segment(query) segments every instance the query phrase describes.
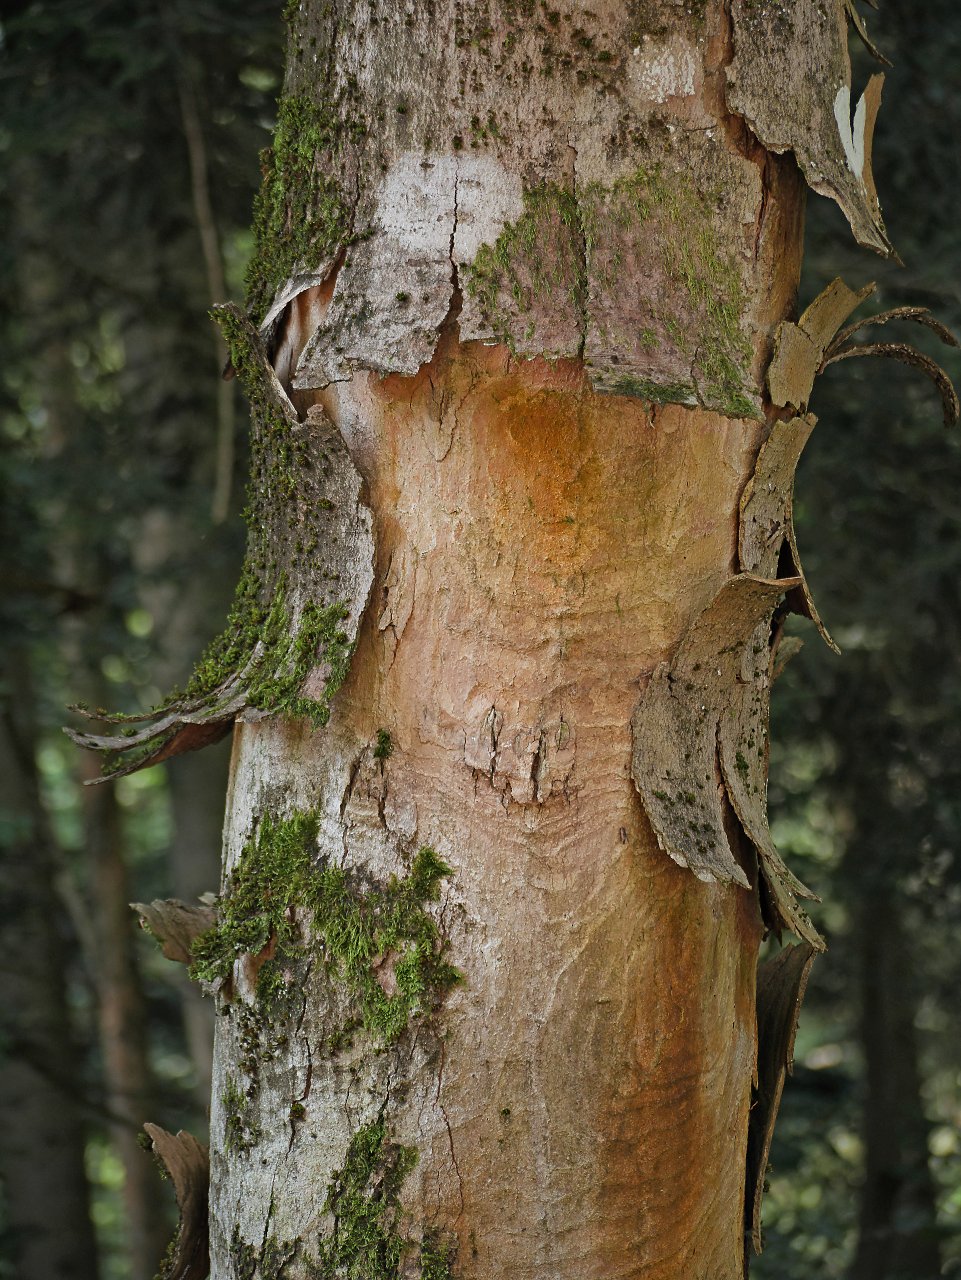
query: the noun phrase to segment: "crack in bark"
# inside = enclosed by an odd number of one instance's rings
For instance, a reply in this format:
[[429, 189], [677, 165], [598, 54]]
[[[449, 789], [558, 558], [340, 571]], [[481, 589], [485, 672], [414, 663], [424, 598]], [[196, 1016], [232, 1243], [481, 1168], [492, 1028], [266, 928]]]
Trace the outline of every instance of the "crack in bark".
[[345, 865], [349, 857], [347, 810], [354, 791], [366, 748], [361, 748], [354, 758], [351, 763], [347, 785], [342, 795], [339, 810], [339, 822], [341, 833]]
[[578, 181], [577, 168], [578, 152], [568, 136], [567, 144], [571, 159], [571, 175], [572, 193], [577, 214], [577, 228], [579, 235], [578, 245], [579, 251], [579, 269], [582, 281], [582, 289], [577, 308], [580, 334], [576, 355], [576, 359], [583, 362], [585, 356], [589, 318], [589, 296], [590, 282], [586, 231], [578, 197]]
[[534, 801], [542, 802], [541, 785], [546, 771], [547, 763], [546, 731], [542, 729], [539, 733], [537, 745], [532, 759], [530, 779]]
[[466, 1210], [463, 1181], [456, 1154], [451, 1126], [446, 1109], [440, 1098], [444, 1070], [446, 1059], [446, 1044], [441, 1040], [440, 1053], [440, 1062], [435, 1093], [435, 1102], [444, 1120], [448, 1138], [448, 1142], [451, 1160], [457, 1178], [460, 1206], [460, 1210], [455, 1220], [455, 1224], [463, 1218]]

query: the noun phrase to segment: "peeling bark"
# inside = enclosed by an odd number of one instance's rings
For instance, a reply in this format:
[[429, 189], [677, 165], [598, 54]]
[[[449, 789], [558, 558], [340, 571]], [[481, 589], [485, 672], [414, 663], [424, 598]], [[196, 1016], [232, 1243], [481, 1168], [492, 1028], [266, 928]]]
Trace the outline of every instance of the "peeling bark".
[[861, 302], [873, 293], [875, 286], [871, 284], [854, 293], [838, 277], [807, 308], [796, 324], [785, 322], [779, 326], [767, 375], [768, 388], [774, 405], [806, 408], [816, 376], [832, 363], [855, 356], [885, 356], [922, 370], [934, 383], [941, 397], [945, 426], [955, 425], [961, 415], [961, 407], [950, 376], [933, 360], [906, 343], [851, 344], [851, 338], [862, 329], [895, 321], [913, 322], [929, 329], [946, 345], [957, 347], [959, 343], [954, 334], [924, 307], [904, 306], [878, 313], [841, 327]]
[[[258, 284], [271, 283], [263, 324], [270, 333], [292, 299], [333, 281], [329, 307], [311, 316], [293, 384], [302, 391], [342, 381], [358, 368], [412, 375], [431, 358], [443, 322], [456, 302], [461, 340], [501, 341], [519, 355], [580, 358], [595, 389], [760, 416], [756, 358], [767, 337], [769, 297], [778, 293], [780, 217], [798, 215], [794, 173], [749, 144], [734, 147], [722, 91], [727, 32], [716, 6], [674, 7], [667, 17], [649, 6], [609, 5], [590, 15], [569, 4], [534, 18], [506, 1], [493, 6], [437, 6], [428, 14], [349, 3], [338, 8], [336, 23], [303, 4], [296, 12], [285, 93], [303, 114], [324, 171], [340, 175], [336, 197], [314, 195], [316, 238], [308, 236], [284, 277], [269, 279], [278, 264], [268, 247], [260, 257]], [[319, 86], [307, 48], [325, 47], [329, 80]], [[274, 149], [275, 164], [291, 168], [286, 132]], [[335, 240], [328, 216], [332, 199], [337, 209]]]
[[728, 69], [728, 100], [731, 110], [743, 117], [765, 148], [777, 153], [793, 152], [810, 188], [837, 201], [859, 243], [886, 256], [895, 256], [884, 227], [872, 172], [872, 142], [884, 76], [873, 75], [856, 105], [852, 100], [852, 79], [847, 28], [850, 0], [781, 0], [761, 5], [749, 0], [732, 0], [731, 10], [734, 34], [734, 57]]
[[187, 904], [175, 899], [158, 900], [148, 903], [132, 903], [131, 907], [141, 916], [141, 925], [157, 939], [166, 958], [184, 964], [193, 963], [191, 947], [194, 940], [213, 926], [216, 919], [216, 912], [212, 902], [203, 902], [197, 905]]
[[756, 1252], [761, 1252], [761, 1204], [771, 1143], [785, 1081], [793, 1068], [794, 1045], [801, 1005], [815, 953], [813, 946], [803, 945], [786, 947], [760, 965], [758, 976], [758, 1051], [757, 1080], [751, 1114], [748, 1149], [747, 1206], [746, 1224]]
[[208, 1240], [208, 1213], [209, 1161], [207, 1149], [188, 1133], [182, 1130], [175, 1135], [152, 1123], [145, 1123], [144, 1129], [166, 1174], [173, 1183], [180, 1215], [178, 1227], [159, 1272], [159, 1280], [206, 1280], [210, 1267]]
[[233, 306], [217, 310], [228, 337], [233, 362], [245, 383], [253, 414], [253, 502], [245, 564], [226, 629], [203, 656], [186, 691], [142, 716], [116, 716], [74, 708], [86, 717], [128, 725], [120, 734], [98, 735], [65, 730], [77, 744], [106, 754], [103, 782], [220, 740], [237, 719], [256, 719], [277, 711], [308, 716], [319, 726], [327, 722], [330, 700], [343, 678], [371, 585], [370, 515], [360, 498], [360, 478], [338, 432], [318, 405], [301, 421], [275, 374], [249, 321]]

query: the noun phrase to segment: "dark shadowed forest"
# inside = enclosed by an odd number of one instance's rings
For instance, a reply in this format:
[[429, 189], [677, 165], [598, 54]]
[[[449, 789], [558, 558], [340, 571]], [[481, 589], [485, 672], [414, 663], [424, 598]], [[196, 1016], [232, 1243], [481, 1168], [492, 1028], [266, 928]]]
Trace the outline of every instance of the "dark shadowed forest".
[[[6, 6], [0, 29], [0, 585], [0, 958], [0, 1276], [14, 1278], [18, 1232], [70, 1231], [91, 1279], [153, 1276], [177, 1217], [174, 1198], [140, 1139], [144, 1121], [205, 1135], [213, 1013], [180, 966], [164, 958], [128, 904], [216, 892], [229, 741], [103, 786], [85, 787], [100, 765], [63, 736], [70, 703], [141, 711], [187, 679], [199, 652], [220, 627], [242, 563], [247, 413], [207, 309], [242, 295], [260, 150], [269, 143], [282, 72], [284, 28], [277, 1], [152, 4], [143, 0], [53, 0]], [[811, 405], [820, 420], [798, 470], [795, 519], [808, 577], [840, 658], [800, 619], [790, 625], [804, 646], [779, 679], [773, 703], [771, 814], [775, 836], [795, 871], [821, 896], [812, 913], [830, 948], [813, 966], [774, 1147], [764, 1214], [765, 1250], [750, 1271], [762, 1280], [927, 1280], [961, 1273], [961, 436], [945, 430], [931, 383], [888, 360], [840, 362], [819, 379]], [[856, 250], [838, 209], [811, 195], [801, 305], [839, 274], [854, 288], [876, 279], [875, 310], [920, 304], [961, 333], [961, 15], [949, 0], [887, 5], [872, 17], [871, 33], [890, 60], [873, 166], [899, 268]], [[961, 355], [918, 337], [958, 382]]]

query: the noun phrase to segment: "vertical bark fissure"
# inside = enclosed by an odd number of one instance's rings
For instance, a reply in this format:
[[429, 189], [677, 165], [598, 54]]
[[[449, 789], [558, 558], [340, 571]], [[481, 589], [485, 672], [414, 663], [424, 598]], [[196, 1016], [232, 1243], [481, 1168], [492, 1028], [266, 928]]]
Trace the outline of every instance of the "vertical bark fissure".
[[579, 262], [577, 298], [580, 335], [575, 354], [577, 360], [583, 362], [587, 343], [589, 292], [590, 287], [587, 232], [578, 191], [578, 151], [568, 135], [567, 143], [570, 159], [571, 190], [577, 215], [576, 220], [576, 231], [579, 237], [578, 246]]

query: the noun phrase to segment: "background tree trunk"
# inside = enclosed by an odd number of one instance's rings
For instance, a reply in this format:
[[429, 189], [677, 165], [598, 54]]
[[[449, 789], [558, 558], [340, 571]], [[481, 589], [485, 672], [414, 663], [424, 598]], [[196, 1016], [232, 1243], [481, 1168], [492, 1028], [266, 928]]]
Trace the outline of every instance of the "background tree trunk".
[[3, 1184], [6, 1245], [17, 1276], [29, 1280], [57, 1277], [87, 1280], [97, 1274], [97, 1258], [84, 1169], [84, 1131], [77, 1103], [84, 1087], [73, 1041], [64, 990], [63, 908], [55, 889], [55, 854], [41, 803], [33, 755], [34, 738], [32, 688], [25, 653], [9, 643], [3, 655], [0, 731], [0, 804], [4, 834], [0, 864], [0, 890], [3, 968], [3, 1050], [0, 1056], [0, 1111], [4, 1141], [0, 1142], [0, 1176]]
[[876, 883], [863, 900], [863, 914], [858, 933], [862, 1005], [862, 1039], [866, 1062], [866, 1093], [863, 1126], [865, 1173], [860, 1202], [858, 1245], [851, 1272], [852, 1280], [907, 1280], [913, 1276], [941, 1274], [935, 1188], [929, 1165], [929, 1125], [924, 1113], [914, 1017], [917, 1010], [910, 955], [906, 944], [896, 896]]
[[137, 1140], [144, 1120], [156, 1112], [155, 1088], [149, 1064], [144, 993], [134, 950], [135, 919], [129, 906], [132, 896], [126, 862], [120, 810], [114, 788], [96, 787], [84, 790], [85, 849], [90, 861], [90, 914], [97, 949], [91, 959], [95, 973], [100, 1050], [102, 1055], [106, 1105], [111, 1118], [110, 1137], [124, 1171], [123, 1200], [129, 1259], [132, 1275], [149, 1275], [162, 1255], [169, 1234], [163, 1209], [165, 1198], [154, 1164]]

